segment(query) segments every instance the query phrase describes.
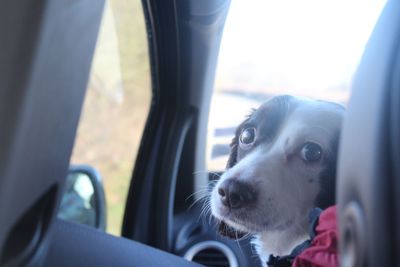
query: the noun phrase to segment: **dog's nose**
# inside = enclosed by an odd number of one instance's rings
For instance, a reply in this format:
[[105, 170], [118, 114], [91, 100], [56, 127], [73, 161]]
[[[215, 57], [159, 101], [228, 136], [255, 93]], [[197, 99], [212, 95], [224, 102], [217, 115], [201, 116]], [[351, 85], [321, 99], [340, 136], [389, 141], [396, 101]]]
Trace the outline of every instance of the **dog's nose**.
[[219, 186], [218, 191], [222, 204], [227, 207], [234, 209], [236, 209], [252, 204], [255, 200], [255, 193], [250, 186], [246, 184], [235, 179], [227, 179]]

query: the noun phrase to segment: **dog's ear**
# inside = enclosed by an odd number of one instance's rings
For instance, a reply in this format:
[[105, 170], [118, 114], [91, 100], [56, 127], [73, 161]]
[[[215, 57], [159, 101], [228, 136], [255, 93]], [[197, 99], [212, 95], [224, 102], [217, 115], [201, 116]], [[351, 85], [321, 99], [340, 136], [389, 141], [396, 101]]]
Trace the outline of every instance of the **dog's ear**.
[[322, 209], [326, 209], [330, 206], [335, 205], [336, 189], [336, 174], [338, 150], [338, 146], [340, 135], [340, 130], [331, 142], [331, 146], [332, 148], [329, 154], [327, 159], [327, 163], [325, 169], [321, 173], [319, 177], [320, 189], [320, 193], [318, 194], [315, 202], [316, 206]]
[[[341, 127], [333, 136], [332, 140], [330, 140], [330, 150], [326, 159], [326, 167], [321, 173], [319, 177], [319, 181], [321, 190], [317, 197], [315, 201], [316, 206], [322, 209], [328, 208], [330, 206], [335, 205], [336, 199], [336, 183], [337, 167], [337, 163], [339, 144], [341, 133]], [[347, 109], [342, 105], [337, 103], [329, 102], [325, 102], [334, 105], [338, 108], [338, 112], [342, 112], [342, 119]]]

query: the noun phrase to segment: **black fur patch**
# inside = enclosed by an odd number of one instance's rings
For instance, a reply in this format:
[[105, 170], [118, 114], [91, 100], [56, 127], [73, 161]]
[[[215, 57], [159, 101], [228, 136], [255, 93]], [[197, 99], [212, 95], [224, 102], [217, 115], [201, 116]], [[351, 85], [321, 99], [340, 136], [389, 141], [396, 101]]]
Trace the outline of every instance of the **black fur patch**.
[[321, 189], [319, 194], [317, 195], [315, 203], [316, 206], [322, 209], [326, 209], [326, 208], [335, 204], [336, 178], [337, 161], [338, 151], [338, 146], [340, 133], [339, 131], [331, 142], [331, 147], [332, 149], [326, 159], [327, 165], [326, 169], [322, 171], [319, 177], [319, 181]]

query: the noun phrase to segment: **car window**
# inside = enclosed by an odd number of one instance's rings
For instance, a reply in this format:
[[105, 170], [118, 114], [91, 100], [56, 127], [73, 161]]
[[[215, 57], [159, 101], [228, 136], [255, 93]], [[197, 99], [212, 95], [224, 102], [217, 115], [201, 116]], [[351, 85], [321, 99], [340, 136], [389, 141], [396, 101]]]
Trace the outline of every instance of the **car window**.
[[92, 67], [90, 80], [88, 86], [73, 153], [71, 160], [71, 164], [86, 164], [92, 166], [101, 174], [104, 186], [107, 210], [107, 232], [118, 235], [120, 234], [124, 208], [130, 180], [143, 129], [150, 105], [151, 90], [150, 85], [150, 74], [144, 18], [140, 0], [109, 0], [106, 4]]
[[283, 94], [302, 96], [333, 101], [346, 105], [350, 94], [351, 81], [371, 32], [384, 5], [385, 0], [364, 1], [360, 0], [334, 1], [306, 0], [301, 1], [247, 0], [234, 0], [231, 4], [222, 39], [214, 91], [211, 105], [208, 129], [207, 152], [206, 164], [209, 171], [222, 171], [225, 167], [229, 151], [229, 144], [235, 128], [253, 108], [257, 107], [271, 96]]

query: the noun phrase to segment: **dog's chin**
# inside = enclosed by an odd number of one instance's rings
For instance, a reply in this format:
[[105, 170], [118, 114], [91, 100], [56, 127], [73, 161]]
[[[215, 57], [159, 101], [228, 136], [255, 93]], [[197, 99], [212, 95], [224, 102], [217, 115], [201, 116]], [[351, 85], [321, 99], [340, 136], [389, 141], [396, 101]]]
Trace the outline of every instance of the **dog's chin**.
[[243, 231], [237, 230], [237, 229], [230, 226], [223, 221], [220, 221], [218, 227], [218, 231], [220, 235], [233, 239], [238, 240], [243, 238], [248, 235], [248, 233]]
[[234, 217], [232, 217], [222, 220], [229, 226], [239, 231], [246, 232], [246, 233], [255, 234], [260, 233], [268, 229], [269, 228], [265, 225], [257, 225], [253, 223], [251, 219], [247, 220], [249, 221], [244, 221]]
[[[212, 211], [213, 216], [218, 220], [219, 224], [219, 231], [222, 235], [230, 237], [234, 239], [238, 239], [246, 235], [251, 234], [255, 234], [263, 231], [265, 229], [261, 226], [255, 225], [252, 223], [251, 216], [242, 213], [249, 213], [245, 210], [241, 211], [240, 210], [232, 211], [228, 209], [222, 207], [216, 211]], [[242, 220], [243, 216], [248, 220]]]

